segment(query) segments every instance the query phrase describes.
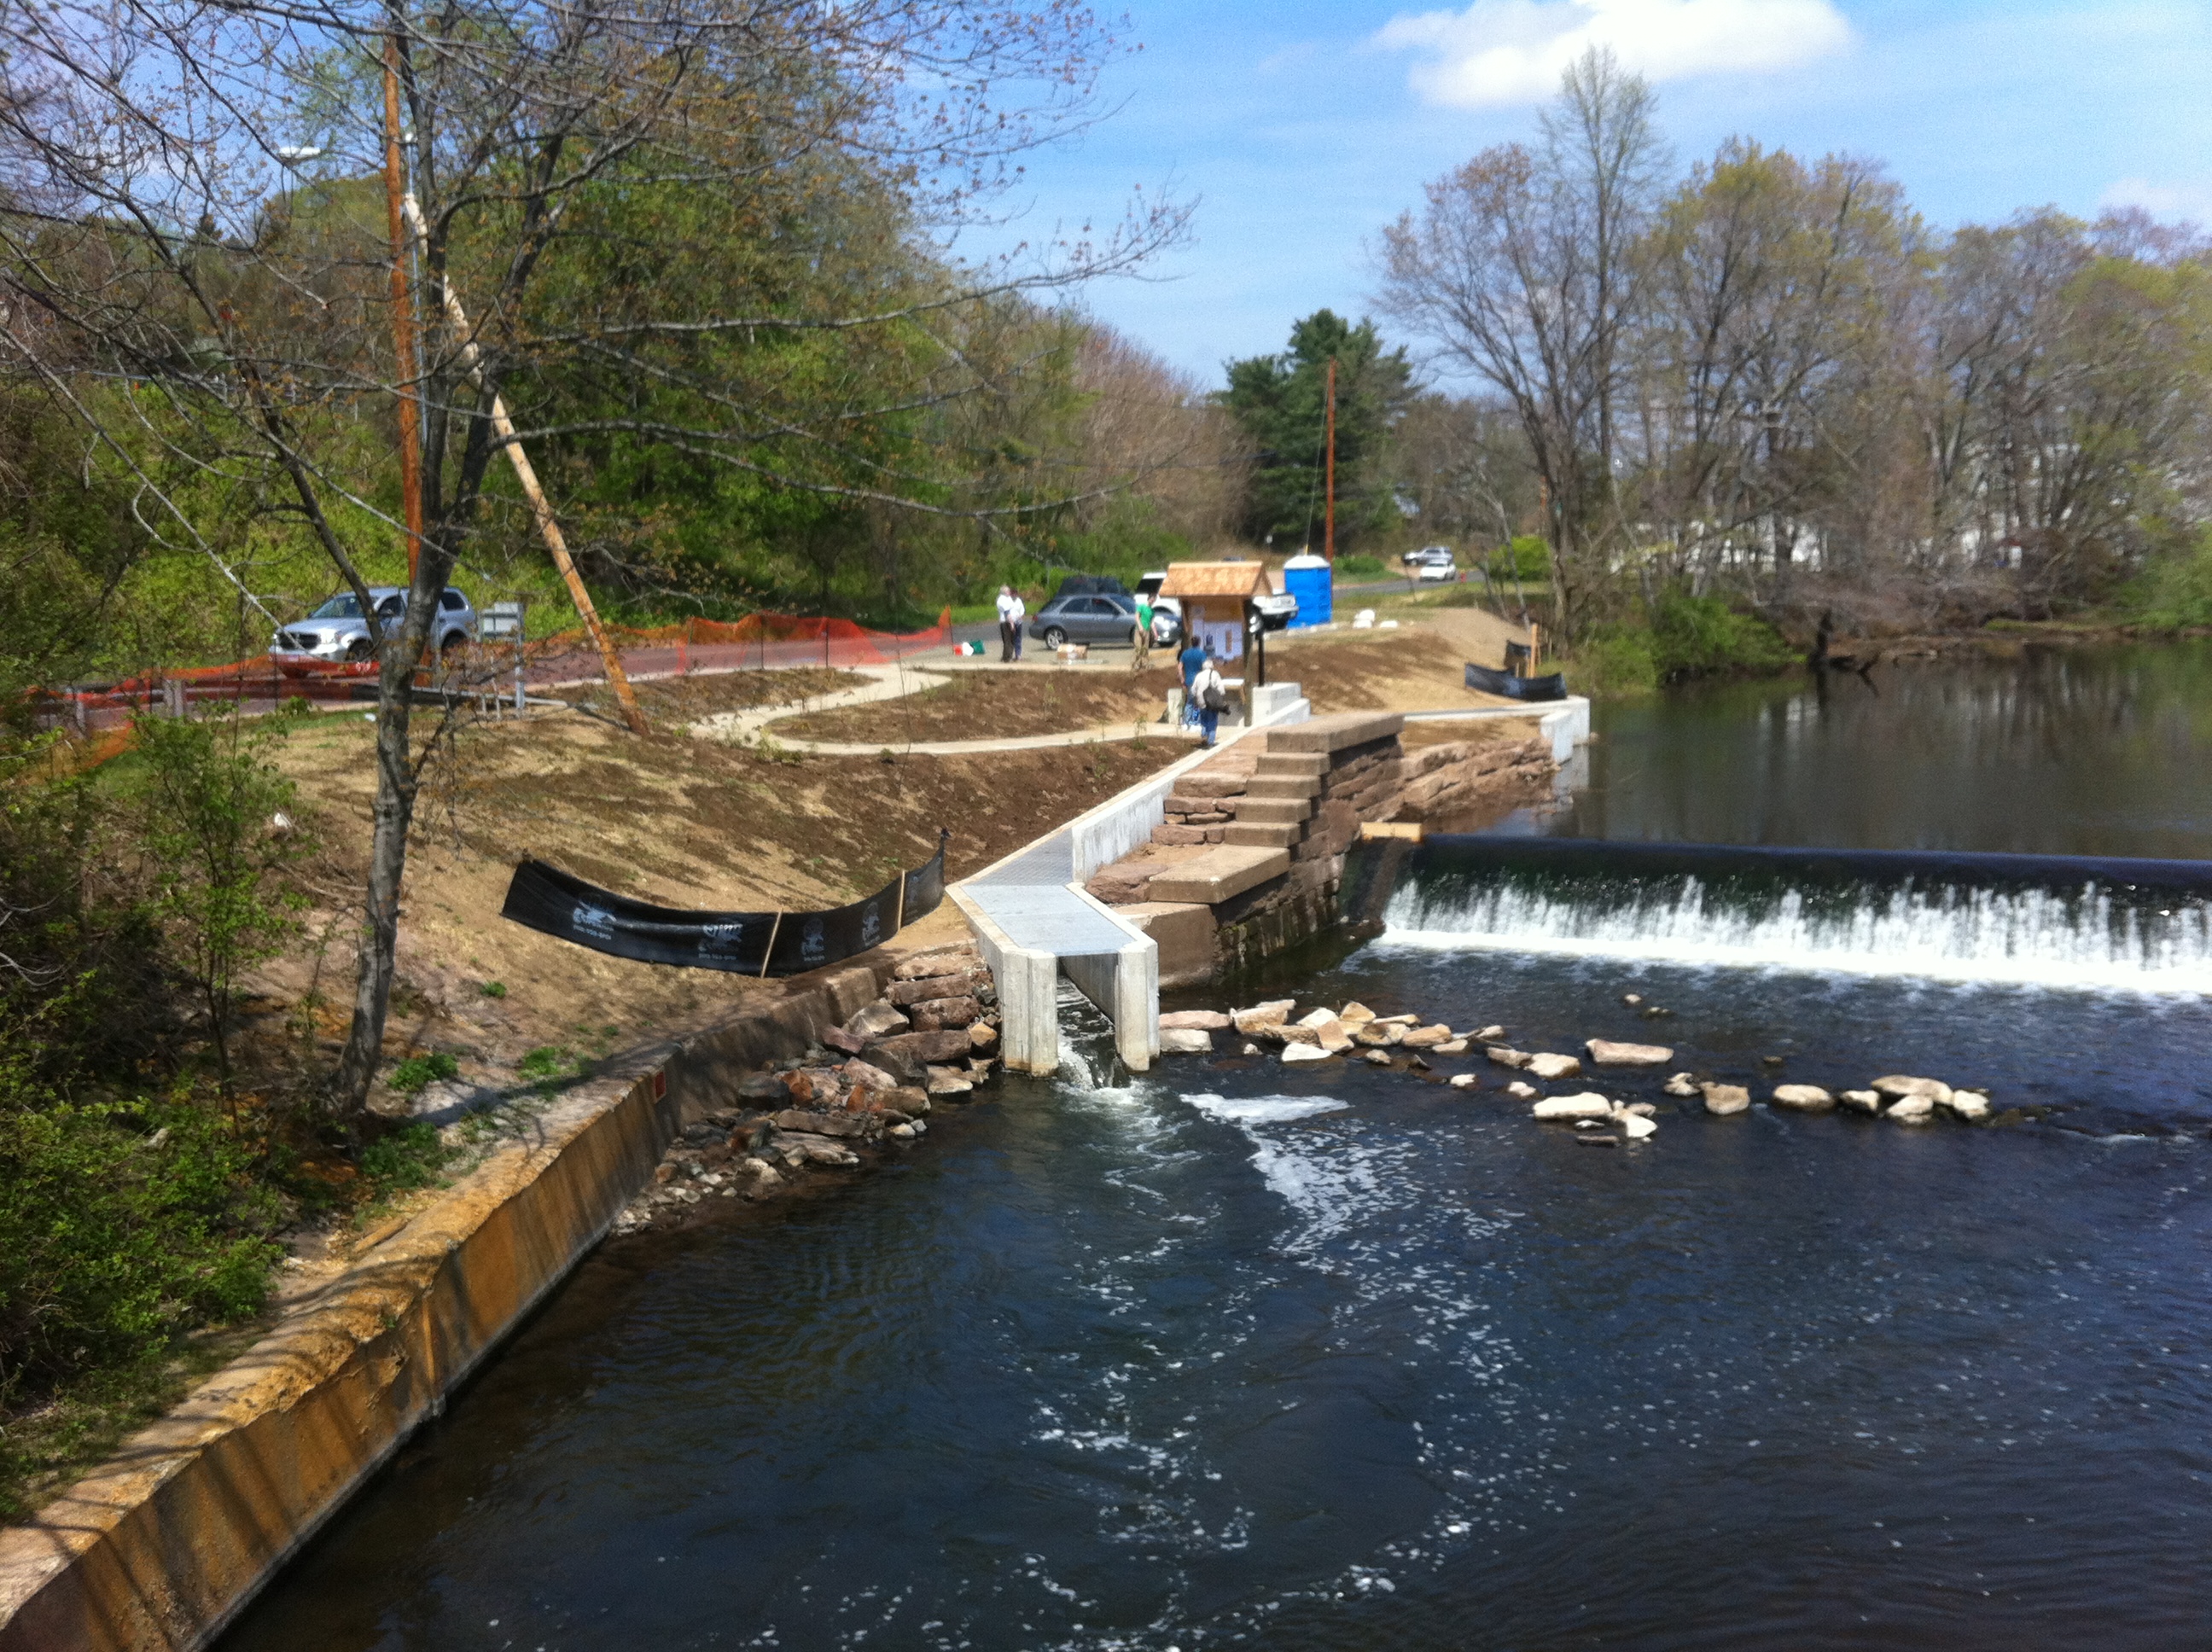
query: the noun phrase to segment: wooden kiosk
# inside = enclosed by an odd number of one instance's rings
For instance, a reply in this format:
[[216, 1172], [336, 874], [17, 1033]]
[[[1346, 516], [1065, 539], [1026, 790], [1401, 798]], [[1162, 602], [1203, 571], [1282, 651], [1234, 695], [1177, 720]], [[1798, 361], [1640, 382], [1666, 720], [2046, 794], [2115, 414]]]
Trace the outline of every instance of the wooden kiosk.
[[1204, 644], [1212, 653], [1225, 674], [1245, 671], [1253, 598], [1269, 592], [1266, 568], [1258, 562], [1171, 562], [1158, 594], [1179, 600], [1186, 638]]

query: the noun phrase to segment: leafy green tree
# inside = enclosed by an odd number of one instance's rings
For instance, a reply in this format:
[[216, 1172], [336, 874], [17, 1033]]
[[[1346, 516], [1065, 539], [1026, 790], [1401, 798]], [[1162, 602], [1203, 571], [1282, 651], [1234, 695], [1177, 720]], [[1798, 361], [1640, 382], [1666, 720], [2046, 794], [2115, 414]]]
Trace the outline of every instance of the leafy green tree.
[[152, 875], [153, 909], [200, 999], [224, 1082], [230, 1074], [229, 1039], [240, 975], [253, 964], [275, 955], [294, 930], [298, 896], [281, 885], [277, 876], [303, 853], [303, 838], [292, 818], [295, 788], [268, 761], [269, 746], [283, 737], [283, 718], [254, 720], [216, 714], [192, 718], [141, 717], [135, 744], [146, 775], [140, 811], [140, 835]]
[[1254, 539], [1271, 536], [1279, 548], [1319, 543], [1322, 529], [1328, 362], [1337, 363], [1335, 416], [1338, 544], [1340, 549], [1395, 521], [1398, 513], [1383, 463], [1392, 434], [1413, 398], [1413, 373], [1403, 347], [1386, 349], [1370, 319], [1353, 325], [1326, 308], [1293, 324], [1285, 352], [1229, 361], [1224, 401], [1255, 452], [1243, 528]]

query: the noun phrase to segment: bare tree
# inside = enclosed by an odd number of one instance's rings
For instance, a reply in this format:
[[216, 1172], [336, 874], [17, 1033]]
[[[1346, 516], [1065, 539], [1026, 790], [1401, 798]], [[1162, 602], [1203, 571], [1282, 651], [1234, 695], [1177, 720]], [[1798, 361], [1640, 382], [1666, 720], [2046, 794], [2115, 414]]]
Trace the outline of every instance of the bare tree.
[[1534, 152], [1514, 143], [1491, 149], [1426, 189], [1426, 206], [1384, 230], [1381, 306], [1431, 345], [1438, 365], [1492, 386], [1515, 411], [1543, 490], [1558, 622], [1572, 634], [1606, 585], [1607, 547], [1620, 537], [1613, 470], [1624, 340], [1641, 307], [1646, 264], [1638, 256], [1664, 159], [1648, 83], [1620, 68], [1608, 51], [1594, 48], [1568, 70]]

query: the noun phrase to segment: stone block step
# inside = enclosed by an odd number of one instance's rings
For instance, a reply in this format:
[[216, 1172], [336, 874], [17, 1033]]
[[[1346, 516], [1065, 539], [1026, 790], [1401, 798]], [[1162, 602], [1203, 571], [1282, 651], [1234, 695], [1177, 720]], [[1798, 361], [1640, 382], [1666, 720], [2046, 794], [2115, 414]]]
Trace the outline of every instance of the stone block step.
[[1270, 729], [1267, 734], [1268, 753], [1331, 753], [1400, 734], [1405, 720], [1401, 713], [1367, 712], [1332, 714], [1285, 727]]
[[1237, 820], [1241, 823], [1295, 823], [1309, 819], [1313, 811], [1310, 799], [1258, 797], [1249, 795], [1235, 800]]
[[1193, 859], [1173, 865], [1153, 878], [1147, 890], [1152, 902], [1218, 904], [1288, 872], [1291, 857], [1285, 847], [1224, 845]]
[[1284, 751], [1270, 749], [1260, 754], [1255, 763], [1255, 775], [1275, 776], [1293, 774], [1319, 776], [1324, 774], [1329, 766], [1326, 753]]
[[1259, 774], [1249, 784], [1247, 796], [1255, 798], [1310, 799], [1320, 793], [1323, 783], [1322, 776], [1315, 774], [1275, 775]]
[[1308, 829], [1305, 824], [1236, 822], [1221, 828], [1224, 843], [1237, 846], [1290, 847], [1300, 842]]

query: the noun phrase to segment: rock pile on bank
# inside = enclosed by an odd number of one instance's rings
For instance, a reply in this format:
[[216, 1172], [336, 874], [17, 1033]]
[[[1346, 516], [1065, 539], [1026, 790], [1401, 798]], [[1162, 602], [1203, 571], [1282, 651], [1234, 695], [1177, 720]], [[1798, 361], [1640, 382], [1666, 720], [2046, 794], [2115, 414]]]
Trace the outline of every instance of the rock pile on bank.
[[654, 1180], [617, 1218], [613, 1231], [632, 1232], [714, 1198], [761, 1200], [795, 1191], [811, 1177], [861, 1169], [926, 1135], [937, 1108], [963, 1103], [1000, 1072], [998, 998], [990, 972], [973, 943], [959, 943], [917, 954], [897, 963], [885, 991], [838, 1026], [825, 1028], [802, 1055], [747, 1075], [738, 1085], [738, 1106], [714, 1111], [686, 1125], [656, 1169]]
[[[1459, 1056], [1522, 1074], [1501, 1086], [1504, 1095], [1531, 1104], [1531, 1117], [1587, 1131], [1619, 1130], [1585, 1138], [1597, 1145], [1640, 1140], [1656, 1133], [1660, 1105], [1588, 1090], [1548, 1096], [1531, 1079], [1548, 1084], [1582, 1080], [1591, 1069], [1620, 1074], [1656, 1073], [1673, 1062], [1676, 1052], [1669, 1047], [1595, 1038], [1584, 1042], [1582, 1054], [1518, 1049], [1503, 1042], [1507, 1029], [1498, 1024], [1461, 1029], [1410, 1013], [1384, 1015], [1360, 1002], [1297, 1012], [1297, 1000], [1285, 998], [1238, 1009], [1183, 1011], [1161, 1016], [1161, 1051], [1167, 1055], [1212, 1054], [1216, 1034], [1228, 1033], [1231, 1052], [1255, 1058], [1273, 1053], [1285, 1066], [1344, 1060], [1404, 1071], [1466, 1092], [1482, 1087], [1477, 1072], [1439, 1072], [1435, 1061]], [[1922, 1077], [1893, 1074], [1871, 1079], [1865, 1088], [1835, 1091], [1808, 1084], [1783, 1083], [1765, 1087], [1763, 1104], [1790, 1112], [1851, 1111], [1908, 1126], [1990, 1122], [1995, 1113], [1987, 1091]], [[1698, 1104], [1694, 1110], [1717, 1119], [1747, 1113], [1756, 1103], [1753, 1087], [1678, 1070], [1660, 1086], [1664, 1096]]]

